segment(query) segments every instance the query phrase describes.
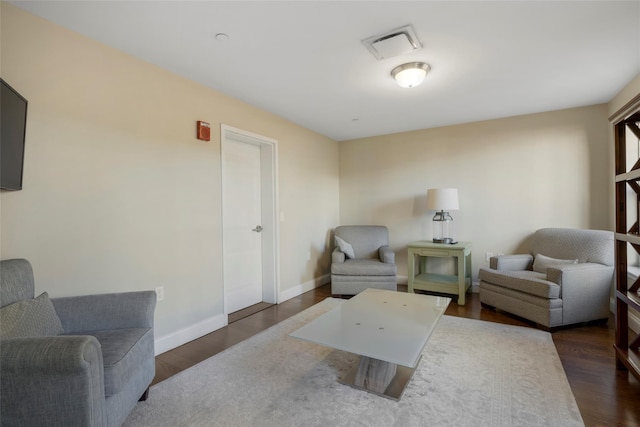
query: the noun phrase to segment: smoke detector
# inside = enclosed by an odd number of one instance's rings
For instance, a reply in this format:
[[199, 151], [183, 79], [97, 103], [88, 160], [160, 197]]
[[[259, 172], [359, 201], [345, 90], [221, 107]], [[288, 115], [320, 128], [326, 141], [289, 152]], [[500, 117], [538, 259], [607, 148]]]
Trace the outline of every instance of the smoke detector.
[[418, 39], [415, 31], [411, 25], [407, 25], [402, 27], [391, 30], [385, 33], [370, 37], [361, 41], [374, 56], [378, 60], [386, 59], [405, 54], [421, 49], [422, 45]]

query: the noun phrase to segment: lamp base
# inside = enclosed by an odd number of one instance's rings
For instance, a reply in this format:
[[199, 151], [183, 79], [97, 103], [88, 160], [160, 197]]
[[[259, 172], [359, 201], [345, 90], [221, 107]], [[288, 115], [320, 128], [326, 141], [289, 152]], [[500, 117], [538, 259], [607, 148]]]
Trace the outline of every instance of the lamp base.
[[438, 239], [434, 238], [433, 241], [435, 243], [448, 244], [452, 244], [454, 239], [446, 237], [448, 238], [444, 238]]

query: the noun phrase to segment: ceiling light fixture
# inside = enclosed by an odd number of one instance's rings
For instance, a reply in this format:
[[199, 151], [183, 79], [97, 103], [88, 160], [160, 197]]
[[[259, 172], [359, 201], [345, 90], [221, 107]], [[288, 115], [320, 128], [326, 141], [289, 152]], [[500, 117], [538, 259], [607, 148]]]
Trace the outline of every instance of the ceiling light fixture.
[[399, 86], [409, 88], [420, 85], [423, 81], [426, 75], [430, 70], [431, 67], [427, 64], [423, 62], [413, 62], [400, 65], [394, 68], [391, 72], [392, 77], [395, 79]]

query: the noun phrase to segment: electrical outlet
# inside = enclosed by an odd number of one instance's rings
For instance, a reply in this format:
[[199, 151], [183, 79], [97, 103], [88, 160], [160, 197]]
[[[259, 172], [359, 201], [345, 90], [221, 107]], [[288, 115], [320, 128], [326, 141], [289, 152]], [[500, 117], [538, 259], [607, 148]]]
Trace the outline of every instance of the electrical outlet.
[[491, 257], [492, 257], [495, 255], [491, 252], [486, 252], [486, 258], [485, 258], [487, 262], [489, 262]]
[[157, 297], [157, 301], [162, 301], [164, 298], [164, 287], [160, 286], [162, 287], [156, 287], [155, 290]]

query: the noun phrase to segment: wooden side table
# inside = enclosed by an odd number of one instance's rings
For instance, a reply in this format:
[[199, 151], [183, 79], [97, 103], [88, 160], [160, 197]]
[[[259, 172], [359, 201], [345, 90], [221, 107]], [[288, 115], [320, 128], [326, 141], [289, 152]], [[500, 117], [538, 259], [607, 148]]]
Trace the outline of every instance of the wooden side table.
[[[409, 243], [408, 248], [408, 289], [410, 293], [414, 293], [415, 289], [450, 294], [458, 295], [458, 305], [465, 305], [465, 293], [471, 285], [471, 242], [459, 242], [455, 244], [441, 244], [428, 241], [417, 241]], [[427, 257], [457, 257], [457, 275], [449, 275], [427, 272]]]

